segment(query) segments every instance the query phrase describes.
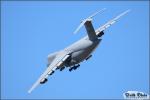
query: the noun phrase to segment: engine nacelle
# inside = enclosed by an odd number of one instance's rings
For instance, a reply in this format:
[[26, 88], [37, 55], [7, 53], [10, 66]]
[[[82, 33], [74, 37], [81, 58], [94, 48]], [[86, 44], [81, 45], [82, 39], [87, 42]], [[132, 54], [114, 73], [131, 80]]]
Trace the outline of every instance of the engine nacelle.
[[105, 34], [104, 33], [103, 31], [102, 31], [96, 36], [100, 37]]
[[43, 84], [47, 82], [49, 80], [45, 78], [41, 80], [40, 83], [41, 84]]

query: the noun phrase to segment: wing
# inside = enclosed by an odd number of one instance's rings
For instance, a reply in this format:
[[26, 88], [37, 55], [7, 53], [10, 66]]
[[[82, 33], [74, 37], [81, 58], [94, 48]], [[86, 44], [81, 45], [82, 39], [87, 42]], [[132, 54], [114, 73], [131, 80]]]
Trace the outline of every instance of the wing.
[[70, 56], [68, 52], [60, 52], [55, 58], [49, 66], [48, 68], [47, 66], [47, 69], [45, 71], [35, 83], [36, 84], [32, 84], [34, 85], [29, 89], [28, 93], [30, 93], [39, 85], [41, 81], [47, 78], [48, 78], [49, 75], [55, 70], [56, 70], [56, 68], [60, 66], [62, 64], [63, 64], [64, 61]]
[[116, 22], [119, 18], [128, 13], [130, 10], [128, 10], [124, 12], [119, 15], [113, 19], [109, 21], [105, 24], [96, 30], [96, 35], [98, 35], [98, 34], [106, 29]]

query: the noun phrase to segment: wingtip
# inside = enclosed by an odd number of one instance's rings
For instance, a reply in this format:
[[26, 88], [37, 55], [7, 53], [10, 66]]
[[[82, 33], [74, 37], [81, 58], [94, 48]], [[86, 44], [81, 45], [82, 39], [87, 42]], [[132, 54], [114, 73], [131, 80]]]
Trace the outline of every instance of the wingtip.
[[29, 90], [28, 93], [29, 94], [33, 91]]
[[97, 15], [99, 13], [103, 13], [106, 9], [107, 8], [102, 8], [102, 9], [97, 11]]
[[75, 31], [73, 32], [74, 36], [77, 32]]
[[130, 12], [131, 10], [132, 9], [127, 9], [129, 10], [124, 11], [124, 14], [126, 14]]
[[104, 10], [106, 10], [106, 8], [101, 9]]
[[127, 12], [127, 13], [131, 11], [131, 9], [129, 9], [125, 11]]
[[34, 87], [31, 87], [28, 91], [29, 94], [33, 91]]
[[74, 31], [73, 34], [76, 35], [77, 33], [77, 31]]

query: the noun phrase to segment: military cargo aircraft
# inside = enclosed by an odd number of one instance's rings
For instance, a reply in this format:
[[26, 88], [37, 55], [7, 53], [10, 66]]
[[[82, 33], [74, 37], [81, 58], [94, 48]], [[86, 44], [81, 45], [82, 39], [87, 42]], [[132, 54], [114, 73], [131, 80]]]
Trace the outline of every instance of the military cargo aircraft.
[[104, 35], [104, 31], [113, 24], [122, 16], [128, 13], [131, 10], [127, 10], [122, 13], [116, 17], [106, 23], [97, 29], [95, 30], [92, 24], [92, 18], [99, 13], [102, 13], [105, 9], [105, 8], [99, 11], [98, 11], [87, 18], [83, 20], [82, 21], [81, 23], [74, 32], [75, 33], [77, 33], [82, 26], [84, 25], [86, 30], [87, 36], [84, 37], [79, 40], [71, 45], [62, 50], [59, 51], [48, 55], [48, 66], [44, 72], [37, 81], [33, 85], [28, 92], [29, 93], [40, 84], [43, 84], [47, 82], [48, 80], [48, 76], [52, 76], [50, 75], [54, 74], [55, 70], [59, 70], [61, 71], [68, 67], [70, 72], [73, 70], [75, 70], [79, 67], [81, 62], [85, 60], [87, 60], [92, 56], [92, 52], [95, 50], [102, 40], [102, 36]]

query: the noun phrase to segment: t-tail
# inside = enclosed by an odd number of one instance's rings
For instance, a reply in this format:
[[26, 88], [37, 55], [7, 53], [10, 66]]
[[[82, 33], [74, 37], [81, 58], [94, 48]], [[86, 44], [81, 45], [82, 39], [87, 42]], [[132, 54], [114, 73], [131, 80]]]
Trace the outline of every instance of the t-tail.
[[82, 21], [81, 23], [74, 32], [75, 33], [77, 33], [83, 25], [85, 26], [86, 30], [87, 33], [90, 40], [94, 40], [98, 38], [99, 37], [100, 37], [104, 34], [104, 30], [106, 29], [115, 23], [119, 18], [123, 16], [129, 12], [131, 11], [129, 10], [127, 10], [122, 13], [111, 20], [107, 22], [107, 23], [95, 30], [92, 24], [92, 18], [98, 14], [98, 13], [102, 13], [106, 8], [105, 8], [101, 10], [96, 12], [87, 18]]
[[80, 29], [83, 25], [85, 26], [89, 39], [92, 40], [97, 39], [97, 37], [93, 26], [91, 20], [92, 22], [92, 18], [98, 14], [103, 12], [106, 8], [104, 8], [96, 12], [87, 18], [83, 20], [82, 21], [81, 23], [74, 32], [75, 35]]
[[93, 40], [92, 41], [97, 39], [98, 38], [95, 32], [95, 30], [92, 24], [92, 20], [90, 19], [88, 20], [84, 23], [87, 34], [88, 34], [89, 40]]

